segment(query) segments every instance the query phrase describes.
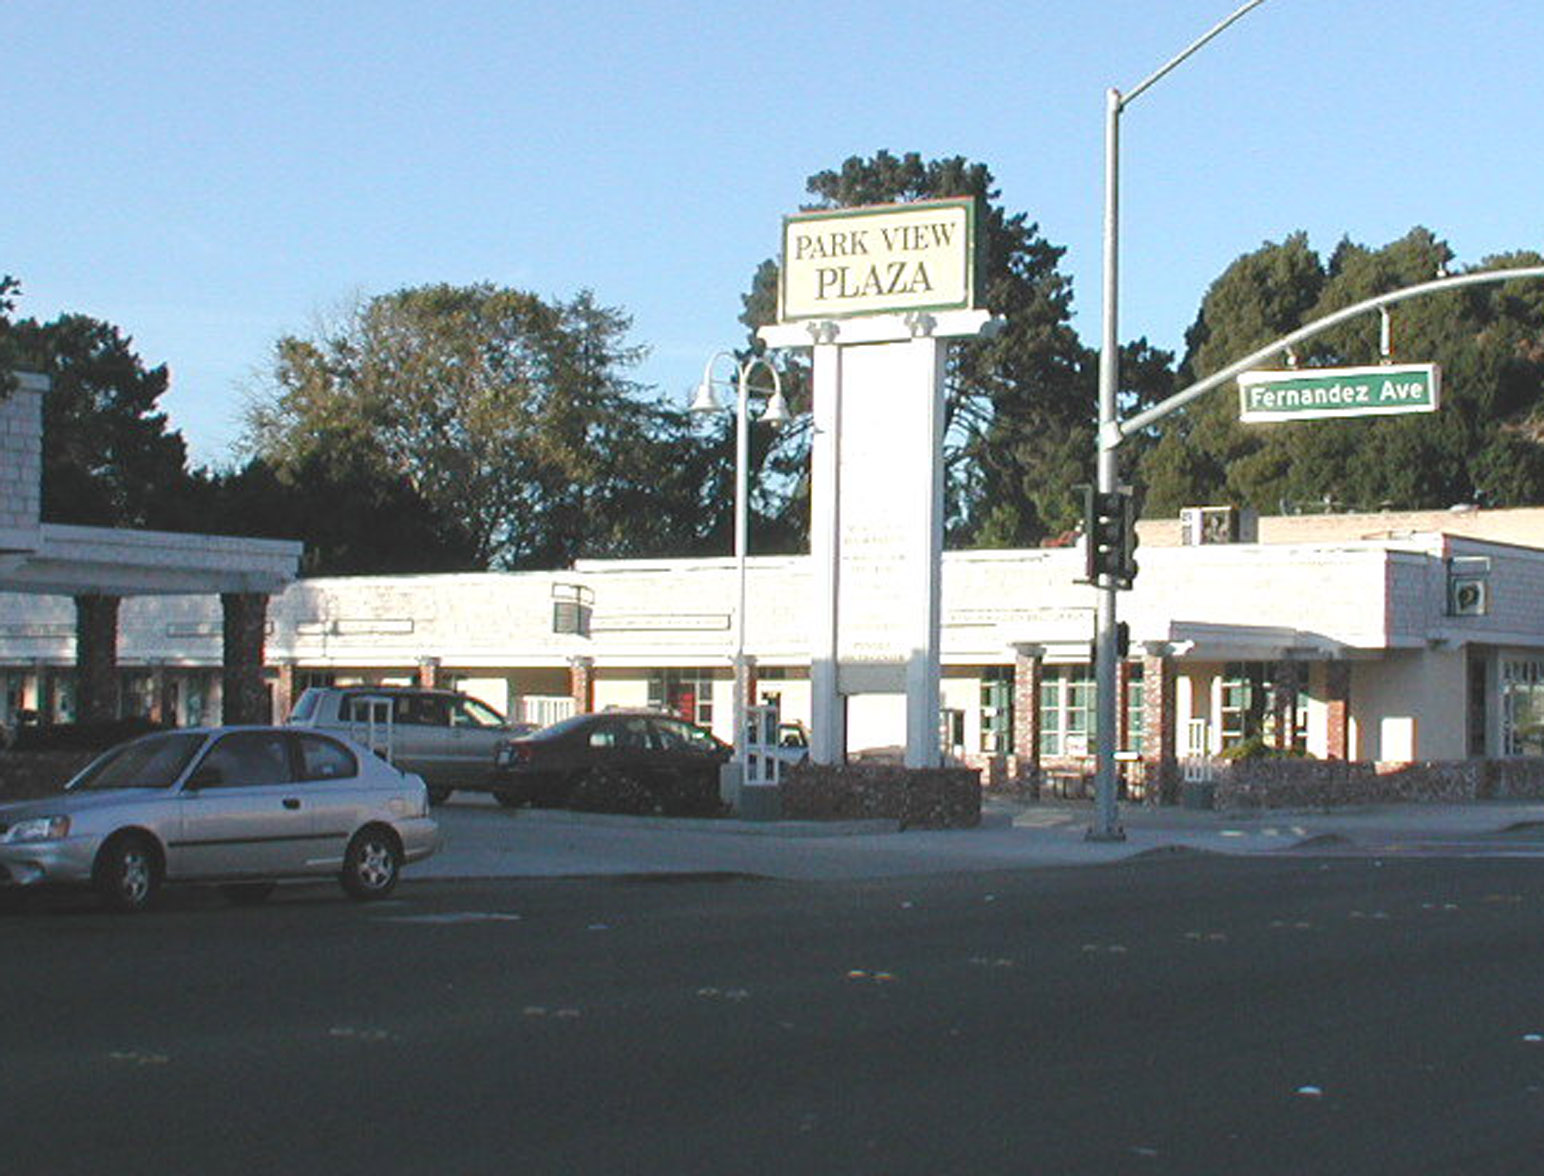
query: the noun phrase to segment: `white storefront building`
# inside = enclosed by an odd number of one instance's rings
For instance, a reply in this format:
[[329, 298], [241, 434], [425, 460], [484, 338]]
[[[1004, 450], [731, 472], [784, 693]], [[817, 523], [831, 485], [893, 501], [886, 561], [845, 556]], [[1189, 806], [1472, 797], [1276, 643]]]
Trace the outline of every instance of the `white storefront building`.
[[[1123, 665], [1120, 745], [1129, 761], [1164, 766], [1217, 755], [1251, 740], [1324, 758], [1400, 762], [1544, 754], [1544, 510], [1263, 519], [1254, 528], [1260, 541], [1185, 544], [1177, 524], [1144, 523], [1137, 586], [1120, 599], [1131, 642]], [[455, 685], [515, 715], [545, 722], [577, 707], [668, 706], [730, 737], [738, 569], [732, 559], [582, 562], [564, 571], [309, 579], [293, 582], [268, 600], [264, 653], [273, 711], [280, 718], [299, 688], [316, 682], [431, 681]], [[1089, 662], [1093, 601], [1079, 549], [948, 552], [943, 571], [941, 739], [948, 753], [1010, 773], [1080, 765], [1092, 751], [1093, 690]], [[220, 719], [221, 605], [205, 594], [124, 598], [116, 646], [122, 709], [184, 724]], [[69, 596], [0, 594], [0, 680], [5, 722], [71, 719], [77, 619]], [[805, 556], [749, 560], [746, 629], [756, 702], [777, 701], [787, 721], [808, 721], [810, 567]], [[848, 678], [846, 745], [849, 753], [899, 745], [905, 736], [904, 696], [862, 692], [862, 672]], [[875, 683], [895, 680], [876, 665]]]

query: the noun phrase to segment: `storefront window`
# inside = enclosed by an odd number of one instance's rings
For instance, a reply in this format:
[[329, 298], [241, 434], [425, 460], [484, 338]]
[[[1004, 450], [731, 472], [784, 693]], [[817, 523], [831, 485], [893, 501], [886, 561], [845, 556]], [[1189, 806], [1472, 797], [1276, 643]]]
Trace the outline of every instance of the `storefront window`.
[[1069, 756], [1085, 756], [1092, 754], [1095, 734], [1095, 686], [1088, 666], [1047, 667], [1042, 680], [1040, 695], [1040, 753], [1046, 757]]
[[1144, 692], [1143, 669], [1141, 663], [1134, 663], [1130, 667], [1127, 689], [1126, 704], [1126, 736], [1124, 749], [1140, 755], [1144, 750]]
[[1502, 664], [1501, 701], [1504, 753], [1509, 756], [1544, 756], [1544, 661], [1532, 659], [1505, 659]]
[[120, 675], [120, 716], [127, 718], [149, 718], [154, 710], [156, 681], [152, 673], [137, 671], [126, 671]]
[[650, 676], [648, 699], [650, 707], [668, 711], [699, 725], [711, 727], [713, 719], [713, 670], [691, 668], [655, 670]]
[[[1221, 691], [1221, 734], [1223, 751], [1251, 740], [1260, 740], [1265, 746], [1304, 750], [1307, 742], [1308, 695], [1302, 685], [1306, 678], [1298, 664], [1297, 689], [1286, 699], [1279, 714], [1276, 708], [1277, 684], [1275, 680], [1278, 662], [1241, 662], [1227, 664]], [[1285, 663], [1287, 673], [1294, 669], [1294, 663]]]
[[1221, 689], [1221, 729], [1222, 749], [1227, 750], [1263, 734], [1265, 705], [1267, 693], [1263, 663], [1228, 663]]
[[950, 757], [962, 755], [964, 751], [965, 729], [965, 711], [954, 708], [947, 708], [940, 711], [940, 748], [945, 756]]
[[1013, 715], [1014, 669], [1008, 666], [991, 666], [984, 669], [980, 689], [981, 712], [980, 717], [980, 751], [989, 754], [1007, 754], [1013, 750]]

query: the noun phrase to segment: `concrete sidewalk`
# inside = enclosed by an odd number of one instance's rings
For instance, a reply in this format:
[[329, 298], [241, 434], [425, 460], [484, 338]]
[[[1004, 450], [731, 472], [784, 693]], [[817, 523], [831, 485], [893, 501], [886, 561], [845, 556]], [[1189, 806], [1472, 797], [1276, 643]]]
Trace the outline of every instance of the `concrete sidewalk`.
[[1110, 863], [1142, 854], [1187, 851], [1242, 855], [1287, 852], [1380, 853], [1493, 851], [1544, 856], [1544, 803], [1496, 802], [1367, 806], [1341, 810], [1231, 814], [1168, 808], [1122, 807], [1125, 841], [1088, 842], [1092, 811], [1088, 805], [988, 802], [981, 828], [966, 830], [897, 830], [895, 822], [766, 822], [629, 817], [546, 810], [504, 810], [482, 797], [462, 795], [436, 810], [445, 843], [438, 855], [409, 869], [411, 878], [457, 878], [704, 874], [738, 874], [795, 880], [852, 879]]

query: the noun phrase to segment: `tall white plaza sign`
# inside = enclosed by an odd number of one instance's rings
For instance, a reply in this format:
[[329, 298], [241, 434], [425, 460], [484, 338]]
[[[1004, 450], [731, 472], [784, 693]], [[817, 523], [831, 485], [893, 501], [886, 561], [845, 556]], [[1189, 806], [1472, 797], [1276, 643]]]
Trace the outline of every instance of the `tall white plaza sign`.
[[991, 316], [977, 304], [975, 202], [968, 199], [802, 214], [785, 220], [779, 324], [759, 332], [771, 348], [810, 347], [813, 351], [813, 406], [811, 551], [814, 591], [811, 607], [812, 760], [839, 763], [846, 749], [845, 698], [857, 694], [893, 693], [906, 695], [906, 765], [923, 769], [940, 763], [939, 703], [943, 480], [942, 448], [945, 339], [982, 333]]

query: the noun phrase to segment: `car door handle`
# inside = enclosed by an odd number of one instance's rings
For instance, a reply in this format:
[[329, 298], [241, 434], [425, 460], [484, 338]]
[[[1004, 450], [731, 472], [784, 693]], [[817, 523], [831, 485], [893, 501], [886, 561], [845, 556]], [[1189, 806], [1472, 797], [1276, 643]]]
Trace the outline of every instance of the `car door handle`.
[[288, 810], [298, 810], [301, 806], [301, 802], [299, 798], [290, 797], [283, 799], [282, 803], [284, 808]]

